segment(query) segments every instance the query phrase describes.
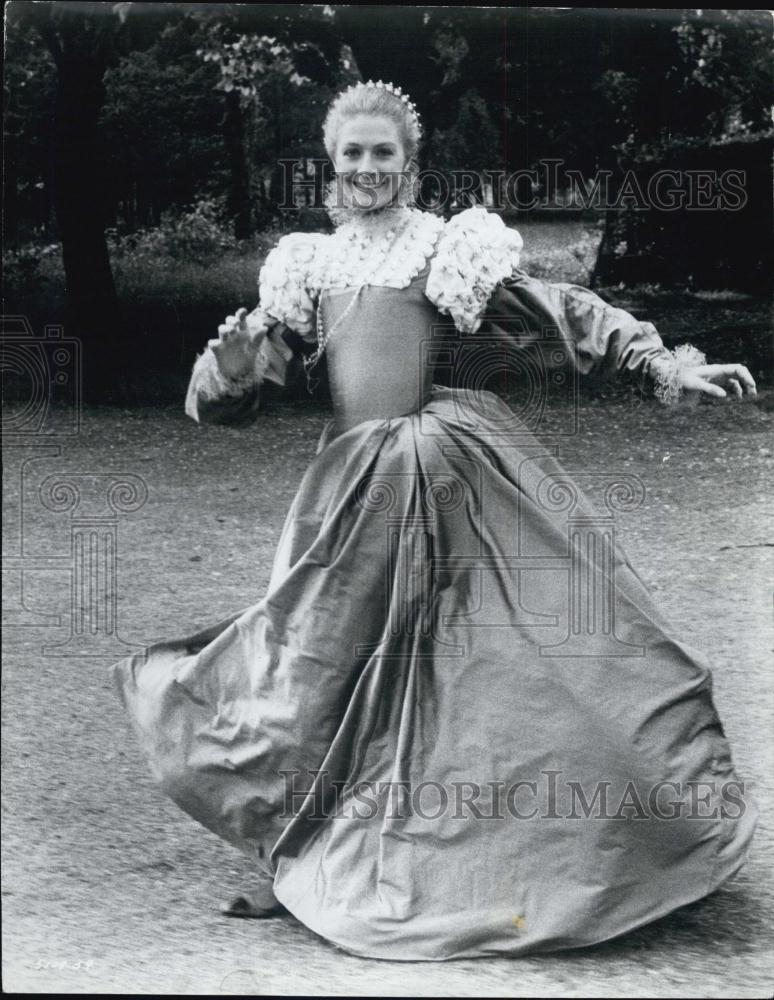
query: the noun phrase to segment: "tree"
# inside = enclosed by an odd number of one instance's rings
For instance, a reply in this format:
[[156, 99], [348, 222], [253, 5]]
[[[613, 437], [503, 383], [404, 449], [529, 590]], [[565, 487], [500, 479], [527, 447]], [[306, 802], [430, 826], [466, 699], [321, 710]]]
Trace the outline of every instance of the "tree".
[[[80, 2], [43, 2], [25, 3], [13, 0], [6, 7], [8, 28], [18, 32], [35, 31], [43, 41], [57, 71], [52, 124], [50, 186], [62, 250], [67, 286], [67, 323], [70, 332], [80, 337], [83, 345], [83, 398], [97, 399], [113, 395], [129, 345], [122, 323], [105, 237], [107, 180], [104, 148], [101, 141], [99, 122], [106, 95], [105, 74], [132, 45], [147, 46], [166, 21], [179, 16], [183, 8], [170, 4], [147, 4]], [[145, 16], [130, 24], [131, 8], [141, 8]]]
[[606, 214], [606, 228], [593, 278], [594, 283], [665, 280], [743, 285], [758, 288], [770, 283], [770, 236], [766, 220], [770, 218], [772, 128], [769, 120], [772, 85], [770, 53], [770, 16], [764, 12], [689, 9], [681, 12], [661, 12], [636, 26], [623, 19], [618, 28], [616, 49], [631, 55], [601, 76], [597, 88], [610, 110], [612, 123], [610, 148], [620, 183], [637, 176], [645, 180], [664, 167], [690, 178], [690, 171], [742, 170], [748, 178], [748, 203], [725, 216], [723, 241], [717, 239], [718, 216], [714, 213], [680, 210], [661, 213], [656, 206], [641, 212], [632, 202]]
[[147, 48], [133, 49], [105, 73], [106, 97], [99, 123], [109, 185], [111, 223], [130, 230], [157, 224], [162, 212], [173, 207], [188, 207], [202, 197], [221, 196], [227, 182], [228, 169], [222, 136], [222, 96], [213, 90], [219, 76], [216, 66], [203, 62], [197, 51], [203, 40], [196, 21], [189, 17], [182, 17], [163, 26]]
[[500, 148], [500, 133], [494, 123], [489, 109], [480, 94], [474, 90], [469, 90], [462, 95], [458, 103], [458, 114], [456, 122], [447, 129], [437, 129], [431, 136], [431, 166], [451, 176], [462, 169], [467, 173], [466, 182], [472, 172], [479, 174], [472, 186], [465, 185], [466, 191], [457, 193], [463, 203], [456, 207], [463, 207], [482, 202], [482, 173], [500, 170], [502, 163]]
[[[318, 156], [323, 153], [319, 138], [324, 106], [332, 93], [331, 86], [339, 77], [339, 47], [330, 27], [331, 17], [326, 8], [299, 5], [291, 14], [286, 5], [255, 6], [225, 3], [216, 9], [205, 7], [194, 14], [202, 26], [201, 58], [219, 68], [219, 79], [215, 87], [224, 94], [223, 129], [230, 171], [227, 202], [238, 239], [252, 234], [256, 213], [276, 212], [282, 198], [280, 161], [289, 155], [291, 146], [308, 154], [316, 145]], [[266, 198], [262, 182], [268, 174], [271, 196]]]
[[119, 310], [104, 233], [104, 218], [100, 195], [104, 187], [103, 163], [98, 137], [97, 125], [105, 93], [103, 77], [108, 66], [116, 57], [115, 36], [121, 29], [121, 18], [97, 4], [63, 5], [10, 3], [8, 12], [15, 27], [31, 26], [44, 41], [57, 71], [51, 148], [52, 168], [49, 180], [62, 247], [67, 286], [68, 325], [84, 342], [84, 391], [94, 397], [98, 381], [104, 375], [106, 356], [97, 344], [105, 329], [120, 330]]
[[35, 234], [51, 237], [52, 209], [47, 181], [49, 145], [47, 141], [55, 91], [55, 68], [48, 52], [36, 34], [30, 30], [7, 32], [4, 73], [4, 161], [3, 184], [3, 234], [5, 247], [17, 249]]

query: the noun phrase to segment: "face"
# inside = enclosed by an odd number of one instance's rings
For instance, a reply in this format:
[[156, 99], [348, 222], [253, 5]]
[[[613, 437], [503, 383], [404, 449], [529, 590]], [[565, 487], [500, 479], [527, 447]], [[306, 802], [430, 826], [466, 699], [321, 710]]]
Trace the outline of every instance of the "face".
[[378, 116], [362, 115], [344, 120], [339, 133], [335, 153], [334, 166], [348, 204], [363, 211], [372, 211], [390, 204], [398, 194], [402, 172], [406, 169], [408, 161], [398, 127], [391, 119]]

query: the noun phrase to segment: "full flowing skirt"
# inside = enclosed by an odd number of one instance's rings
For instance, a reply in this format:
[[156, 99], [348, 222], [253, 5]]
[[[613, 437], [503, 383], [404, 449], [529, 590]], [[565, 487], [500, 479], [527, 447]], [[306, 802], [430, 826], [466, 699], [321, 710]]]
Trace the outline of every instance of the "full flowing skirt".
[[154, 774], [166, 792], [192, 817], [250, 855], [278, 898], [298, 919], [337, 945], [363, 957], [432, 960], [577, 947], [609, 939], [709, 893], [742, 866], [757, 814], [733, 771], [729, 749], [712, 702], [710, 674], [704, 656], [678, 639], [615, 540], [615, 507], [636, 504], [637, 484], [610, 481], [594, 504], [506, 404], [492, 393], [436, 387], [423, 410], [396, 418], [368, 420], [338, 435], [329, 420], [289, 511], [264, 599], [196, 634], [154, 644], [114, 665], [116, 682]]

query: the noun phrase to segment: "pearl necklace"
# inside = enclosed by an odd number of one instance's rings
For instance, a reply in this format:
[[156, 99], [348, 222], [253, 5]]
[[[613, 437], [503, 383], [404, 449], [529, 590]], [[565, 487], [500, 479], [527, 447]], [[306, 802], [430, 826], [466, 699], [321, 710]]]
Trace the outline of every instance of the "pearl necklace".
[[[352, 235], [348, 240], [349, 234], [345, 233], [344, 245], [351, 253], [355, 248], [360, 260], [364, 262], [369, 250], [375, 250], [369, 276], [361, 281], [344, 310], [326, 332], [322, 317], [322, 306], [325, 292], [331, 285], [327, 282], [321, 287], [316, 320], [317, 348], [314, 353], [303, 360], [308, 390], [311, 394], [320, 380], [314, 380], [314, 387], [310, 379], [312, 369], [317, 365], [326, 349], [329, 340], [350, 313], [358, 300], [363, 289], [369, 285], [389, 257], [390, 253], [413, 220], [413, 213], [408, 213], [397, 226], [387, 229], [383, 236], [378, 236], [376, 240], [356, 231], [358, 227], [352, 226]], [[335, 271], [336, 258], [327, 276], [330, 282], [330, 271]], [[353, 249], [352, 244], [353, 239], [357, 241]]]

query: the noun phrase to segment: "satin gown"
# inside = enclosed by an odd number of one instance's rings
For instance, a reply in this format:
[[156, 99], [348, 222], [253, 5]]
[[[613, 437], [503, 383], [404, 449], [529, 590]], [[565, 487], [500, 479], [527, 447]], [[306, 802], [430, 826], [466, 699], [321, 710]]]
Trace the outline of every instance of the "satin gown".
[[[196, 820], [250, 855], [282, 904], [309, 928], [350, 953], [376, 958], [432, 960], [545, 951], [595, 944], [708, 894], [742, 866], [755, 825], [756, 805], [742, 794], [712, 698], [707, 659], [680, 640], [615, 541], [610, 510], [592, 503], [524, 420], [491, 391], [443, 386], [433, 379], [455, 339], [423, 292], [424, 271], [405, 289], [366, 287], [351, 306], [353, 288], [325, 295], [322, 316], [328, 327], [344, 316], [327, 349], [333, 411], [287, 515], [264, 599], [201, 632], [154, 644], [113, 666], [118, 687], [155, 776], [169, 795]], [[506, 315], [536, 311], [528, 282], [504, 283], [484, 334], [500, 340], [512, 335]], [[237, 414], [250, 398], [226, 403]], [[611, 491], [625, 505], [627, 486]]]

